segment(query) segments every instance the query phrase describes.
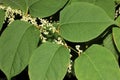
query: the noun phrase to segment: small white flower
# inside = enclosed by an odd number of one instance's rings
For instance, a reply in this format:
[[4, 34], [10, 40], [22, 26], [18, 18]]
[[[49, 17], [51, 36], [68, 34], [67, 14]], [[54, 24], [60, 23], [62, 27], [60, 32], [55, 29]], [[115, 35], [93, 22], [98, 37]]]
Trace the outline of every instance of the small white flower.
[[72, 63], [73, 61], [71, 59], [68, 67], [68, 73], [71, 73], [72, 71]]
[[70, 55], [70, 59], [72, 57], [71, 53]]
[[83, 52], [84, 51], [80, 50], [80, 45], [76, 45], [75, 47], [79, 54]]
[[46, 39], [48, 38], [43, 37], [42, 42], [46, 42], [47, 40]]
[[6, 7], [4, 5], [0, 5], [0, 9], [3, 9], [3, 11]]
[[50, 33], [46, 31], [45, 30], [44, 34], [47, 35]]
[[120, 7], [118, 10], [118, 11], [120, 15]]

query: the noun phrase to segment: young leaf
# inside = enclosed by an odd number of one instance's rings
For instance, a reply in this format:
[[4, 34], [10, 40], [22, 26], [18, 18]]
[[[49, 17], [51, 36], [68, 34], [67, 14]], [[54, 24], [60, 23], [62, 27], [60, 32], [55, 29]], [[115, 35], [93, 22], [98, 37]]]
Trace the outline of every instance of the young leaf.
[[66, 3], [68, 0], [37, 0], [35, 1], [29, 0], [30, 3], [28, 4], [32, 3], [32, 5], [30, 5], [29, 10], [31, 15], [33, 16], [42, 17], [40, 18], [47, 17], [53, 14], [63, 7]]
[[120, 52], [120, 28], [115, 28], [117, 27], [113, 28], [113, 36], [114, 42], [119, 52]]
[[32, 25], [31, 25], [28, 23], [21, 21], [15, 21], [9, 25], [5, 30], [1, 36], [0, 39], [0, 68], [6, 75], [8, 79], [9, 80], [10, 80], [10, 78], [20, 73], [28, 64], [28, 62], [32, 52], [37, 46], [39, 38], [39, 30], [38, 30]]
[[107, 49], [98, 45], [94, 45], [92, 46], [86, 50], [82, 55], [81, 53], [81, 56], [76, 59], [75, 64], [75, 72], [78, 79], [79, 80], [120, 80], [120, 72], [119, 67], [114, 57], [111, 52]]
[[89, 3], [79, 2], [75, 3], [73, 3], [64, 9], [63, 10], [60, 15], [60, 25], [61, 23], [60, 29], [60, 33], [62, 37], [69, 41], [74, 42], [84, 42], [88, 41], [97, 37], [107, 28], [112, 24], [115, 22], [106, 14], [106, 13], [103, 9], [99, 7]]
[[102, 8], [103, 10], [104, 8], [104, 10], [111, 18], [111, 19], [115, 20], [114, 19], [115, 12], [114, 14], [115, 10], [115, 0], [72, 0], [72, 2], [86, 2], [91, 3]]
[[4, 19], [5, 15], [5, 12], [4, 11], [0, 9], [0, 31], [1, 31]]
[[30, 60], [29, 67], [29, 72], [30, 80], [62, 80], [64, 77], [66, 73], [68, 67], [69, 61], [69, 50], [63, 46], [57, 44], [49, 43], [45, 43], [43, 44], [38, 48], [34, 51], [34, 53], [31, 58]]

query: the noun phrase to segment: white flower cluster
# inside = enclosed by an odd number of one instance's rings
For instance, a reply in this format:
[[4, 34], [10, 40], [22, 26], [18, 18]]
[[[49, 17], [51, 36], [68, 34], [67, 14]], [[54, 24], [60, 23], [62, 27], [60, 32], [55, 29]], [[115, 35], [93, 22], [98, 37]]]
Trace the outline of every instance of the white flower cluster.
[[75, 47], [78, 52], [79, 56], [80, 54], [80, 53], [84, 52], [80, 49], [80, 45], [76, 45]]
[[53, 25], [46, 20], [42, 19], [40, 19], [40, 20], [42, 24], [39, 26], [41, 26], [40, 31], [41, 35], [40, 33], [40, 36], [42, 40], [42, 42], [44, 42], [48, 41], [48, 37], [50, 40], [52, 38], [54, 33], [55, 33], [56, 29]]
[[71, 59], [70, 61], [67, 72], [70, 73], [72, 73], [72, 68], [73, 64], [72, 66], [73, 62]]
[[64, 45], [63, 41], [61, 37], [56, 38], [58, 39], [54, 39], [54, 42], [58, 44]]
[[5, 9], [6, 7], [2, 5], [0, 5], [0, 9], [6, 10]]
[[[72, 73], [72, 71], [73, 61], [71, 59], [68, 67], [68, 71], [66, 72], [71, 73]], [[77, 51], [78, 55], [79, 55], [83, 52], [80, 48], [80, 45], [76, 45], [75, 47]], [[70, 58], [73, 57], [70, 53]], [[70, 49], [69, 51], [71, 51]]]
[[63, 41], [61, 37], [58, 35], [57, 28], [52, 24], [46, 20], [44, 19], [40, 19], [42, 24], [39, 26], [41, 26], [40, 31], [41, 32], [40, 36], [42, 40], [42, 42], [50, 41], [50, 42], [62, 45], [66, 45]]
[[5, 19], [8, 18], [8, 22], [9, 24], [13, 22], [15, 17], [15, 14], [20, 14], [18, 15], [22, 16], [22, 14], [21, 10], [13, 9], [10, 7], [6, 7], [5, 10], [6, 10], [5, 15]]
[[[40, 37], [41, 38], [43, 43], [44, 42], [50, 41], [50, 42], [59, 44], [64, 45], [62, 38], [58, 35], [57, 28], [58, 27], [56, 27], [51, 23], [48, 21], [44, 19], [40, 19], [40, 20], [42, 24], [40, 26], [40, 34], [41, 32]], [[55, 24], [60, 25], [58, 23]]]
[[29, 14], [27, 15], [23, 15], [21, 20], [24, 21], [28, 22], [36, 26], [38, 26], [36, 20], [35, 22], [36, 18], [32, 18]]
[[115, 1], [116, 5], [115, 6], [115, 19], [117, 19], [119, 17], [120, 13], [120, 5], [119, 1], [117, 1], [119, 2]]
[[115, 11], [115, 18], [117, 18], [119, 16], [120, 12], [120, 7], [119, 9]]

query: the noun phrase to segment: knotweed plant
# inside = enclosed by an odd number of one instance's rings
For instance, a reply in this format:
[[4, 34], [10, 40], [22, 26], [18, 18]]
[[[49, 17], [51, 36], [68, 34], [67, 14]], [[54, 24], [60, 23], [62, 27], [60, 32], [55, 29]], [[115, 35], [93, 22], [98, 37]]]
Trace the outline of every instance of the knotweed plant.
[[[6, 76], [2, 77], [0, 75], [0, 80], [17, 80], [16, 76], [22, 74], [23, 71], [27, 71], [29, 80], [66, 80], [70, 79], [75, 80], [120, 80], [119, 61], [120, 43], [119, 39], [120, 34], [119, 21], [120, 23], [119, 14], [119, 10], [118, 6], [120, 5], [119, 0], [113, 1], [115, 0], [100, 0], [96, 1], [90, 0], [37, 0], [34, 1], [30, 0], [1, 0], [0, 3], [0, 71]], [[56, 15], [60, 17], [56, 22], [50, 18], [57, 18], [53, 16]], [[115, 8], [115, 2], [117, 6]]]

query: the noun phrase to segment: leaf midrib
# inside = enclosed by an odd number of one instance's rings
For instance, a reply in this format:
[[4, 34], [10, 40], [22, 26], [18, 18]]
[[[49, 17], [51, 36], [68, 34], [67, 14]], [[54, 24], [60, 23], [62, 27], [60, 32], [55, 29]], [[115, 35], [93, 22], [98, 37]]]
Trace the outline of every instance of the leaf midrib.
[[112, 25], [113, 21], [107, 21], [103, 22], [105, 21], [97, 22], [90, 22], [82, 21], [80, 22], [74, 22], [62, 23], [60, 24], [62, 25], [75, 24], [81, 24], [86, 23], [84, 24], [90, 23], [88, 24], [95, 23], [93, 24], [97, 23], [96, 24], [100, 23], [98, 24], [109, 23], [110, 24], [111, 23]]
[[21, 42], [23, 37], [24, 37], [24, 35], [26, 32], [31, 26], [25, 26], [29, 28], [26, 28], [26, 29], [23, 33], [21, 37], [17, 46], [17, 49], [15, 51], [12, 63], [10, 71], [10, 76], [11, 74], [13, 64], [14, 66], [14, 61], [16, 57], [15, 57], [17, 52], [19, 48], [18, 46], [19, 46]]
[[90, 62], [93, 66], [95, 70], [98, 74], [101, 79], [104, 80], [106, 79], [102, 78], [102, 76], [100, 72], [99, 73], [99, 69], [97, 69], [96, 65], [95, 65], [93, 61], [92, 63], [92, 59], [85, 53], [84, 55], [88, 58]]
[[[58, 52], [61, 47], [60, 45], [58, 48], [56, 48], [55, 52], [54, 50], [55, 54], [54, 53], [51, 57], [53, 58], [50, 58], [48, 66], [46, 70], [45, 76], [47, 75], [47, 73], [50, 67], [49, 67], [52, 62], [53, 59], [56, 54], [57, 51]], [[44, 76], [44, 80], [45, 80], [45, 78]]]

